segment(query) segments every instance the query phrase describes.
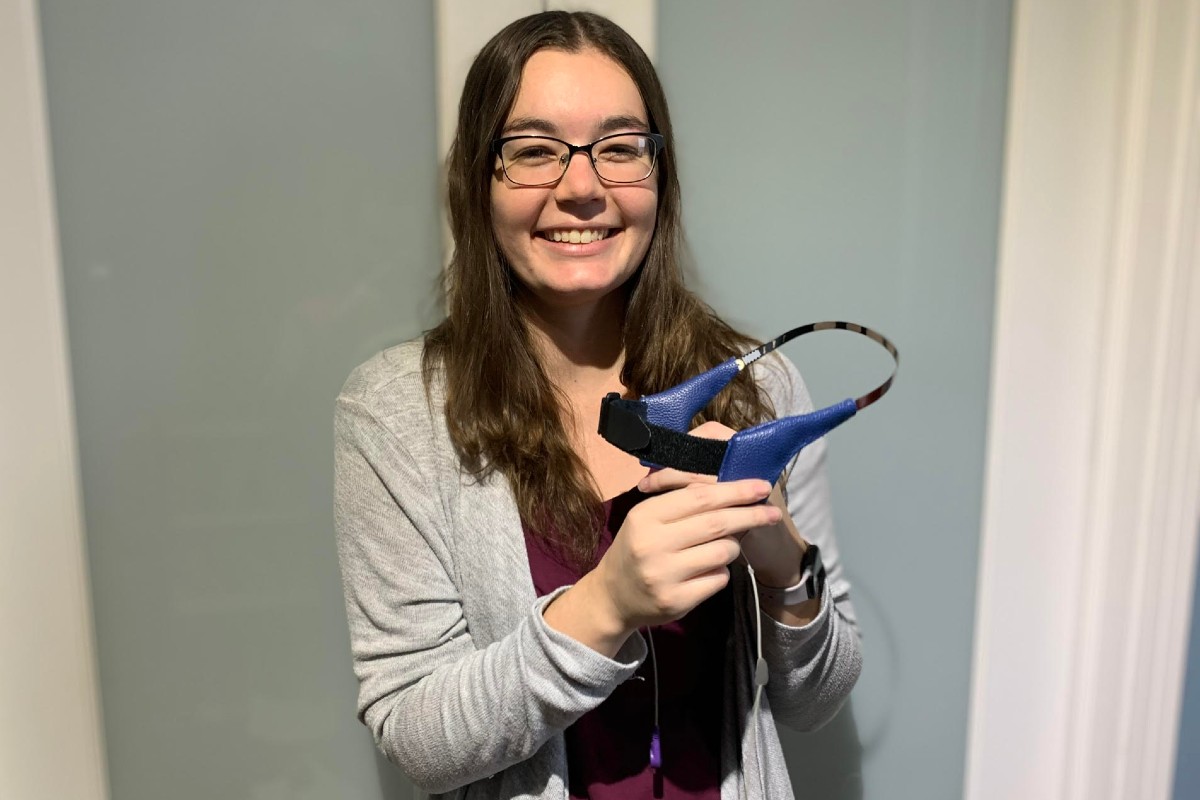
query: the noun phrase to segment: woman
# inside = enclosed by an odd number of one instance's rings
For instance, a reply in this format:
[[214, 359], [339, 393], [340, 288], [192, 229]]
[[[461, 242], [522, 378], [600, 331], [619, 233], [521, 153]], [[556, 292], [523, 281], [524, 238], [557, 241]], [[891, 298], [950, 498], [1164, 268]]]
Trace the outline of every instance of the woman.
[[[360, 692], [359, 711], [383, 751], [424, 791], [474, 797], [790, 797], [792, 793], [773, 720], [810, 730], [831, 718], [854, 684], [860, 667], [858, 636], [832, 537], [820, 442], [803, 451], [778, 488], [761, 481], [722, 482], [673, 470], [651, 471], [595, 434], [601, 398], [611, 391], [634, 397], [662, 390], [747, 348], [747, 340], [718, 319], [682, 285], [679, 194], [666, 101], [652, 65], [626, 32], [596, 14], [548, 12], [514, 22], [484, 47], [468, 74], [449, 162], [449, 195], [455, 248], [447, 279], [448, 316], [422, 340], [390, 348], [355, 370], [337, 400], [336, 507], [339, 546]], [[720, 438], [771, 416], [811, 410], [811, 403], [791, 363], [773, 355], [717, 397], [694, 434]], [[770, 589], [796, 585], [809, 541], [820, 545], [829, 576], [819, 597], [799, 602]], [[756, 619], [770, 676], [760, 714], [753, 713]], [[746, 564], [757, 574], [761, 619]]]

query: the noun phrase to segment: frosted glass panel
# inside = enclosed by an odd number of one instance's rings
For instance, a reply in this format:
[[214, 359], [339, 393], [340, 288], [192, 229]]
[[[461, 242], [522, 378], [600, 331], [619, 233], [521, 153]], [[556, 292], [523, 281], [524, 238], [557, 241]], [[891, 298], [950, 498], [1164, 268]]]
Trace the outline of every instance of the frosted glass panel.
[[[719, 310], [757, 336], [771, 336], [798, 324], [836, 317], [875, 326], [898, 342], [903, 361], [892, 395], [830, 435], [831, 467], [839, 536], [865, 635], [863, 676], [852, 698], [852, 709], [817, 735], [784, 734], [798, 796], [895, 800], [962, 797], [984, 449], [1009, 38], [1009, 0], [957, 2], [872, 0], [728, 3], [715, 0], [661, 0], [659, 63], [670, 99], [682, 171], [685, 218], [701, 284]], [[820, 404], [860, 394], [888, 373], [888, 357], [867, 339], [830, 332], [787, 346]]]
[[369, 733], [354, 718], [355, 690], [332, 531], [332, 402], [349, 369], [379, 348], [417, 333], [432, 321], [440, 256], [434, 102], [433, 13], [429, 3], [210, 0], [188, 3], [118, 0], [104, 3], [44, 2], [41, 7], [105, 722], [113, 797], [122, 800], [369, 798], [407, 796], [397, 772], [379, 765]]

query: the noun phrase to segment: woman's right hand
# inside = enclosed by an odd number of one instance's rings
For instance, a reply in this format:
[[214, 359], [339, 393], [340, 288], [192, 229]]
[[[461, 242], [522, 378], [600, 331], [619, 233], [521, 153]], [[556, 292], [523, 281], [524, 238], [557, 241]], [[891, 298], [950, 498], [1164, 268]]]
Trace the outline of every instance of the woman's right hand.
[[727, 585], [729, 578], [728, 565], [740, 555], [739, 536], [751, 529], [778, 523], [782, 512], [774, 505], [762, 503], [773, 487], [764, 480], [746, 480], [722, 483], [696, 483], [646, 499], [630, 510], [612, 545], [596, 567], [543, 611], [546, 623], [611, 658], [635, 629], [676, 620]]

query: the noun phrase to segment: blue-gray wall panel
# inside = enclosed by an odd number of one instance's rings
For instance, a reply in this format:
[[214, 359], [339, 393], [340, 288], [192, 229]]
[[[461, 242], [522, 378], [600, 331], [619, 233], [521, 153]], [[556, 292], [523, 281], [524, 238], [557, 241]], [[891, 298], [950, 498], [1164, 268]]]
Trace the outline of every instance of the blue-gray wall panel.
[[428, 3], [210, 0], [186, 3], [133, 0], [85, 3], [46, 1], [41, 7], [101, 685], [113, 797], [122, 800], [377, 798], [403, 782], [379, 766], [369, 734], [354, 718], [355, 691], [332, 531], [332, 401], [350, 368], [384, 345], [413, 335], [430, 321], [440, 257], [432, 6]]
[[1192, 611], [1183, 701], [1181, 710], [1174, 790], [1174, 800], [1192, 800], [1200, 796], [1200, 612], [1200, 582], [1197, 582]]
[[[663, 0], [659, 7], [660, 65], [672, 106], [684, 187], [685, 217], [703, 291], [719, 310], [752, 333], [766, 337], [803, 322], [839, 317], [876, 326], [897, 341], [904, 359], [894, 393], [831, 436], [831, 462], [839, 535], [865, 631], [865, 670], [849, 712], [820, 734], [785, 738], [797, 791], [811, 797], [958, 798], [962, 791], [984, 453], [1011, 9], [1008, 0], [723, 3], [716, 0]], [[888, 358], [870, 343], [844, 333], [806, 339], [786, 350], [800, 365], [818, 402], [829, 403], [863, 391], [886, 372]]]

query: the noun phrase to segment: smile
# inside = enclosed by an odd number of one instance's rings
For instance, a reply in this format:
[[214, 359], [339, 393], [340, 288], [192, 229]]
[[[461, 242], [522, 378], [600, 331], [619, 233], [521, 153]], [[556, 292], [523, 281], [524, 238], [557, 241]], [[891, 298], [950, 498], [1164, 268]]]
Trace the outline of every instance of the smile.
[[538, 232], [540, 236], [550, 241], [577, 244], [586, 244], [606, 238], [610, 233], [610, 229], [604, 228], [596, 229], [572, 229], [568, 230], [558, 229]]

